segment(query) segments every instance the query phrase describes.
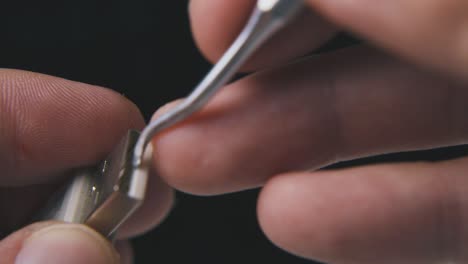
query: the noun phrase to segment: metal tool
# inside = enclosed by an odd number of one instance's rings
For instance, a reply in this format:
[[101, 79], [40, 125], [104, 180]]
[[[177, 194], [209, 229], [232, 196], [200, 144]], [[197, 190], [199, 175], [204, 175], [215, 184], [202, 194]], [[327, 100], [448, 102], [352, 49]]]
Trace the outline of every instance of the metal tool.
[[54, 220], [88, 225], [109, 239], [113, 237], [118, 229], [124, 222], [141, 204], [145, 196], [151, 150], [148, 147], [146, 160], [136, 169], [131, 164], [135, 144], [140, 134], [135, 131], [129, 131], [107, 158], [97, 166], [76, 170], [70, 182], [52, 198], [43, 210], [36, 216], [35, 221], [46, 220]]
[[133, 166], [138, 167], [141, 162], [146, 147], [153, 137], [161, 131], [187, 118], [200, 109], [212, 98], [214, 94], [228, 82], [237, 73], [239, 69], [262, 44], [278, 31], [291, 21], [302, 7], [304, 0], [258, 0], [253, 13], [245, 27], [231, 46], [207, 75], [189, 96], [178, 105], [149, 124], [143, 131], [135, 147]]
[[48, 207], [42, 213], [39, 219], [54, 219], [70, 222], [87, 224], [105, 236], [111, 238], [123, 222], [136, 210], [143, 200], [148, 174], [148, 165], [144, 154], [150, 155], [149, 143], [156, 134], [169, 127], [185, 119], [200, 109], [212, 98], [215, 93], [229, 81], [252, 54], [267, 40], [290, 21], [300, 9], [303, 4], [303, 0], [258, 0], [253, 13], [246, 26], [232, 45], [208, 74], [188, 97], [173, 109], [159, 117], [145, 128], [139, 137], [136, 132], [130, 132], [112, 154], [96, 168], [87, 169], [79, 171], [68, 187], [52, 200]]

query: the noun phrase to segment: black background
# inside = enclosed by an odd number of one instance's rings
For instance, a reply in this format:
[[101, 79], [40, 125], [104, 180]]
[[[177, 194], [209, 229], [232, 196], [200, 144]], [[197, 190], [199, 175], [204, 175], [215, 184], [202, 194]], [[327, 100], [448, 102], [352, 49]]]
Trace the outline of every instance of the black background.
[[[0, 67], [21, 69], [44, 73], [82, 82], [109, 87], [124, 94], [138, 105], [147, 119], [163, 103], [186, 95], [209, 69], [210, 65], [204, 60], [196, 48], [191, 35], [187, 13], [187, 1], [108, 0], [46, 1], [31, 0], [27, 1], [16, 0], [3, 3], [0, 9]], [[288, 263], [293, 264], [310, 262], [296, 258], [276, 248], [264, 237], [256, 221], [256, 204], [257, 190], [236, 194], [206, 198], [177, 194], [176, 206], [167, 220], [155, 230], [135, 240], [136, 263]], [[344, 166], [371, 162], [420, 159], [433, 160], [458, 156], [466, 153], [466, 148], [460, 147], [435, 151], [384, 156], [339, 165]], [[350, 38], [342, 37], [331, 44], [337, 46], [349, 44]]]

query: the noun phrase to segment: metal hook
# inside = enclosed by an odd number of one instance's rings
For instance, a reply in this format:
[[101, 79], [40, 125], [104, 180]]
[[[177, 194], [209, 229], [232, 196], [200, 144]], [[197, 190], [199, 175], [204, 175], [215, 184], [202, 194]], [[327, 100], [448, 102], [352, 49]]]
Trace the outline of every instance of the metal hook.
[[133, 166], [137, 167], [141, 165], [144, 152], [146, 147], [155, 135], [165, 129], [187, 118], [200, 109], [212, 98], [215, 93], [229, 81], [252, 54], [267, 40], [280, 29], [286, 25], [295, 15], [303, 4], [303, 0], [258, 0], [253, 13], [247, 24], [235, 41], [218, 62], [190, 95], [174, 108], [162, 115], [150, 124], [143, 130], [134, 150]]

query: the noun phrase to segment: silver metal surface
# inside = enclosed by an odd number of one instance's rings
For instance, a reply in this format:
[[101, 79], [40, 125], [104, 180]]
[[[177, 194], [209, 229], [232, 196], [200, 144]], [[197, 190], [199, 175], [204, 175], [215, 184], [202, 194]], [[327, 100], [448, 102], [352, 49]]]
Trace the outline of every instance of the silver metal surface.
[[[143, 162], [141, 167], [135, 169], [132, 165], [132, 160], [134, 147], [139, 137], [139, 133], [131, 130], [110, 155], [99, 166], [75, 171], [73, 177], [68, 185], [60, 192], [53, 196], [49, 203], [39, 215], [36, 220], [56, 220], [74, 223], [86, 224], [102, 234], [106, 237], [111, 238], [124, 221], [140, 206], [144, 198], [148, 174], [149, 165]], [[148, 149], [148, 153], [152, 150]]]
[[251, 18], [246, 26], [235, 41], [218, 62], [190, 95], [177, 106], [161, 116], [147, 126], [143, 131], [135, 147], [133, 162], [134, 167], [140, 166], [145, 149], [153, 137], [161, 131], [185, 119], [203, 107], [221, 87], [222, 87], [236, 74], [239, 69], [254, 52], [268, 39], [291, 20], [303, 5], [303, 0], [258, 0]]

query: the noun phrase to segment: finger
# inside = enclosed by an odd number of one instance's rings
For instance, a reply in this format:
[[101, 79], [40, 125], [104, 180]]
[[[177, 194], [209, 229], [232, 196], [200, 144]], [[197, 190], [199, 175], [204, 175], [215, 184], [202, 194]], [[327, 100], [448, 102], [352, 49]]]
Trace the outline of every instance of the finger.
[[371, 166], [353, 169], [312, 173], [294, 173], [273, 178], [264, 188], [259, 199], [258, 212], [260, 223], [266, 234], [278, 245], [298, 255], [331, 263], [425, 263], [465, 263], [468, 258], [465, 249], [468, 244], [468, 230], [465, 224], [468, 214], [467, 191], [468, 181], [464, 174], [468, 168], [468, 158], [434, 164], [427, 163]]
[[435, 0], [431, 1], [423, 0], [371, 1], [364, 0], [346, 1], [308, 0], [311, 6], [331, 19], [335, 23], [354, 31], [395, 52], [413, 59], [417, 62], [435, 67], [468, 79], [467, 69], [468, 65], [468, 30], [466, 26], [468, 22], [466, 14], [468, 7], [468, 2], [463, 0]]
[[361, 47], [344, 50], [319, 58], [313, 58], [278, 69], [251, 76], [227, 87], [202, 111], [186, 122], [158, 136], [155, 142], [155, 162], [158, 173], [172, 185], [185, 191], [200, 194], [214, 194], [234, 191], [261, 186], [270, 176], [293, 170], [314, 169], [342, 160], [389, 152], [429, 148], [466, 142], [468, 127], [466, 121], [468, 90], [462, 86], [369, 49]]
[[[207, 58], [212, 62], [216, 62], [224, 52], [228, 48], [245, 25], [253, 9], [255, 1], [251, 0], [229, 1], [220, 1], [192, 0], [190, 3], [190, 13], [192, 30], [197, 44], [200, 49]], [[261, 48], [245, 67], [244, 70], [251, 70], [256, 68], [260, 68], [280, 63], [305, 54], [318, 47], [331, 38], [336, 32], [335, 27], [320, 18], [309, 10], [305, 10], [295, 21]]]
[[0, 147], [0, 167], [3, 171], [0, 175], [0, 185], [22, 185], [44, 183], [62, 172], [71, 168], [94, 164], [108, 154], [129, 128], [141, 128], [144, 122], [139, 110], [129, 101], [122, 96], [110, 90], [35, 73], [10, 70], [0, 70]]
[[[0, 233], [4, 234], [18, 228], [31, 218], [50, 196], [57, 187], [54, 180], [59, 177], [66, 178], [68, 169], [84, 166], [93, 165], [106, 156], [129, 128], [141, 128], [144, 124], [143, 119], [137, 108], [122, 96], [106, 89], [43, 75], [20, 71], [0, 70], [0, 146], [0, 167], [3, 172], [0, 177], [0, 211], [9, 213], [0, 219]], [[147, 202], [126, 225], [124, 231], [127, 236], [143, 232], [158, 223], [171, 207], [172, 191], [156, 177], [149, 180]]]
[[115, 264], [119, 263], [119, 257], [108, 241], [92, 230], [84, 226], [76, 225], [53, 223], [40, 223], [25, 228], [14, 233], [0, 242], [0, 254], [2, 257], [2, 263], [9, 264], [28, 264], [32, 263], [41, 264], [60, 264], [64, 263], [77, 264], [87, 263], [106, 264]]

